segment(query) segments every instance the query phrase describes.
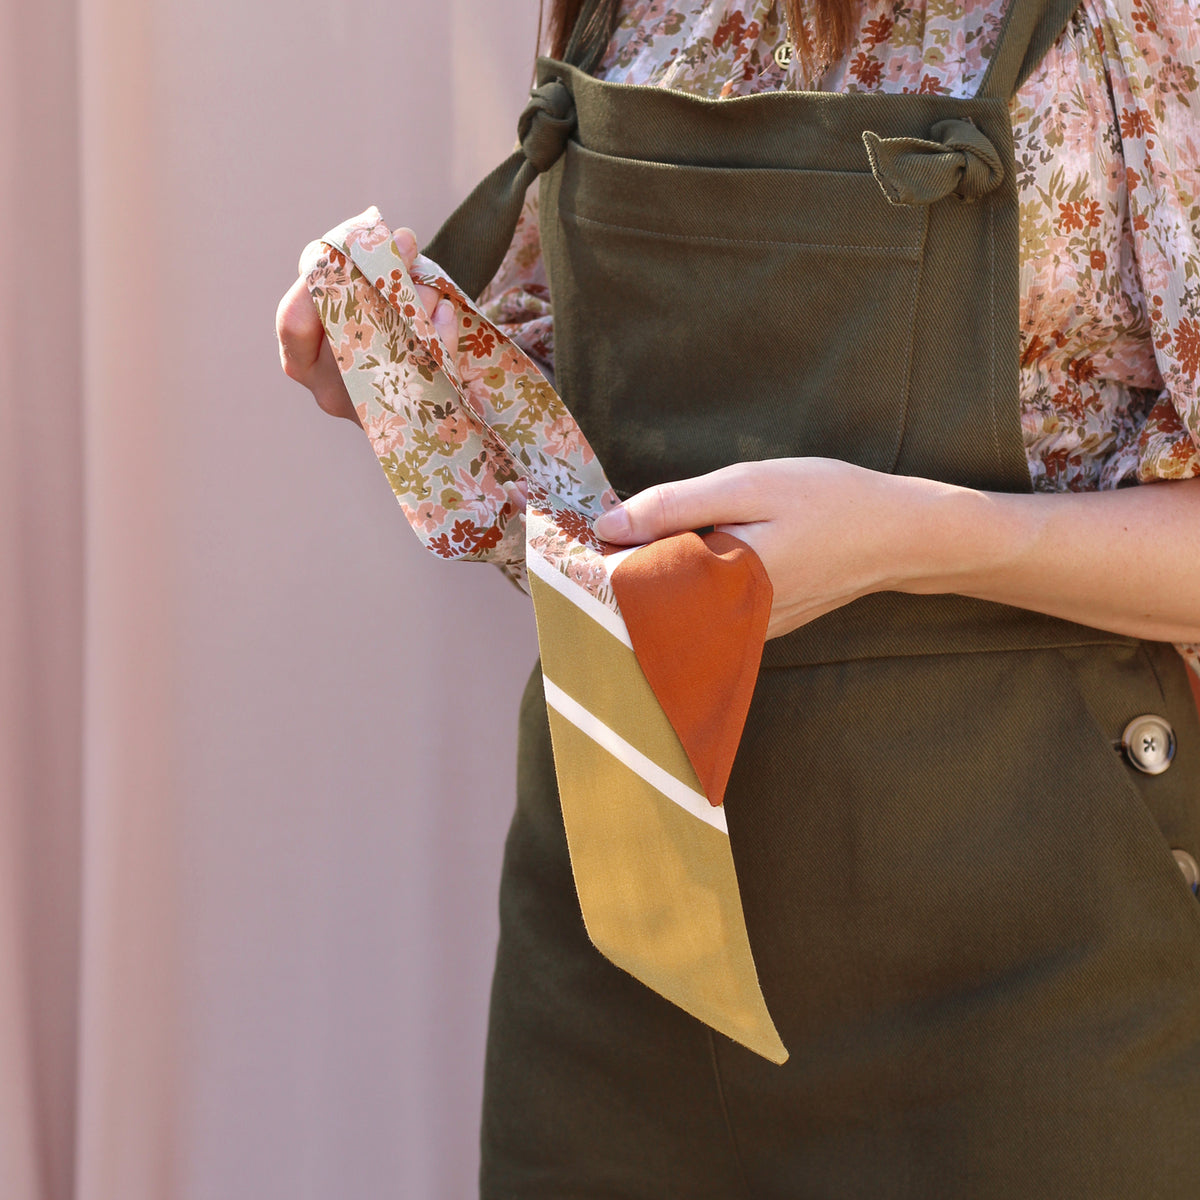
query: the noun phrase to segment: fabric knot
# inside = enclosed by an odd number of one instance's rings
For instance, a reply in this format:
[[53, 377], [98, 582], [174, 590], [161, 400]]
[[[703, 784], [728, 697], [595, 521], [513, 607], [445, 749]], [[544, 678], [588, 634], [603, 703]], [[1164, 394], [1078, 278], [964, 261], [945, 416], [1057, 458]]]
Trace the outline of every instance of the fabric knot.
[[534, 89], [518, 123], [518, 133], [522, 150], [529, 161], [539, 173], [549, 169], [565, 150], [566, 144], [577, 123], [574, 101], [570, 90], [557, 78]]
[[930, 130], [932, 140], [913, 137], [881, 138], [870, 130], [862, 134], [872, 171], [889, 203], [901, 205], [930, 205], [952, 193], [966, 201], [975, 201], [996, 188], [1004, 177], [1003, 163], [993, 144], [976, 126], [966, 120], [948, 119], [935, 123]]

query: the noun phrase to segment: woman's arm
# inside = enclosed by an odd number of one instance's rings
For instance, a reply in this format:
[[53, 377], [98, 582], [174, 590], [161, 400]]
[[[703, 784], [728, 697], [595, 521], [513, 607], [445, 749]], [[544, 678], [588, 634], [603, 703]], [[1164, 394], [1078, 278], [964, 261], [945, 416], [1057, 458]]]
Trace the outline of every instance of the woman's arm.
[[1015, 605], [1119, 633], [1161, 641], [1200, 641], [1200, 479], [1138, 486], [1103, 492], [1019, 495], [982, 492], [923, 479], [883, 474], [829, 459], [797, 458], [738, 464], [703, 476], [647, 489], [597, 521], [597, 534], [611, 541], [632, 545], [688, 529], [717, 525], [749, 543], [761, 557], [775, 590], [769, 637], [778, 636], [871, 591], [954, 593]]

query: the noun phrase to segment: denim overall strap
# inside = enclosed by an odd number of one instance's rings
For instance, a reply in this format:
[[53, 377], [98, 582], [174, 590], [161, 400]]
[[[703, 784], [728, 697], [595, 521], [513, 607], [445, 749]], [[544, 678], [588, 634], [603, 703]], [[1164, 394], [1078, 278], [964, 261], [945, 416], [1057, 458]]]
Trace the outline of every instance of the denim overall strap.
[[1011, 0], [1005, 15], [995, 50], [977, 94], [978, 98], [994, 97], [1007, 101], [1027, 79], [1056, 40], [1079, 5], [1080, 0], [1051, 0], [1047, 5], [1032, 0]]
[[[557, 162], [577, 124], [571, 92], [558, 80], [551, 78], [535, 86], [518, 122], [518, 148], [477, 186], [448, 219], [423, 252], [446, 271], [470, 297], [477, 298], [496, 273], [513, 238], [526, 193], [533, 180]], [[594, 70], [607, 44], [607, 29], [602, 18], [602, 0], [584, 0], [563, 57], [565, 62], [586, 74]]]

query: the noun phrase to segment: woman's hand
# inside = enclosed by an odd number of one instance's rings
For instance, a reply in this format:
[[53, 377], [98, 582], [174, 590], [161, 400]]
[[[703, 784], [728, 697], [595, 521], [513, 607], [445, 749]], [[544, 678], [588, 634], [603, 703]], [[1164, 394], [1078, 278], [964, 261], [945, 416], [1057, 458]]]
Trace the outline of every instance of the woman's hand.
[[[361, 423], [348, 394], [305, 280], [301, 276], [285, 294], [277, 309], [276, 325], [281, 363], [284, 373], [311, 391], [319, 407], [328, 414]], [[453, 306], [434, 288], [416, 285], [416, 290], [440, 337], [452, 354], [456, 353], [458, 329]], [[417, 240], [412, 230], [402, 227], [394, 233], [394, 241], [407, 269], [411, 269], [418, 252]]]
[[[596, 532], [604, 539], [623, 544], [639, 544], [685, 530], [712, 525], [750, 544], [762, 561], [775, 591], [767, 637], [777, 637], [868, 592], [897, 589], [908, 572], [913, 538], [897, 511], [903, 500], [897, 478], [827, 458], [791, 458], [737, 464], [703, 476], [649, 488], [597, 520]], [[620, 529], [622, 512], [627, 518], [627, 528]]]
[[960, 594], [1021, 607], [1126, 635], [1172, 642], [1200, 642], [1200, 479], [1088, 493], [1038, 494], [989, 493], [918, 478], [879, 473], [827, 458], [793, 458], [739, 464], [702, 476], [646, 489], [596, 521], [598, 536], [620, 544], [639, 544], [678, 532], [713, 525], [747, 542], [759, 555], [775, 590], [768, 637], [777, 637], [860, 596], [880, 590]]

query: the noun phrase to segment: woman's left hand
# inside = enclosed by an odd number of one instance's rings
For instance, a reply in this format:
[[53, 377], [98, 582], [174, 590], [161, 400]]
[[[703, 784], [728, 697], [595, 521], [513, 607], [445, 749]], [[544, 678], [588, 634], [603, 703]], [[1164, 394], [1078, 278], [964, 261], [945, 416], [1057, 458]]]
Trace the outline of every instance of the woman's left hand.
[[750, 544], [762, 561], [775, 591], [767, 637], [777, 637], [860, 596], [876, 591], [897, 589], [922, 568], [922, 547], [915, 532], [918, 495], [940, 490], [942, 485], [875, 472], [836, 460], [810, 457], [740, 463], [699, 477], [659, 485], [643, 491], [597, 521], [596, 532], [603, 539], [622, 544], [640, 544], [683, 531], [712, 525]]

